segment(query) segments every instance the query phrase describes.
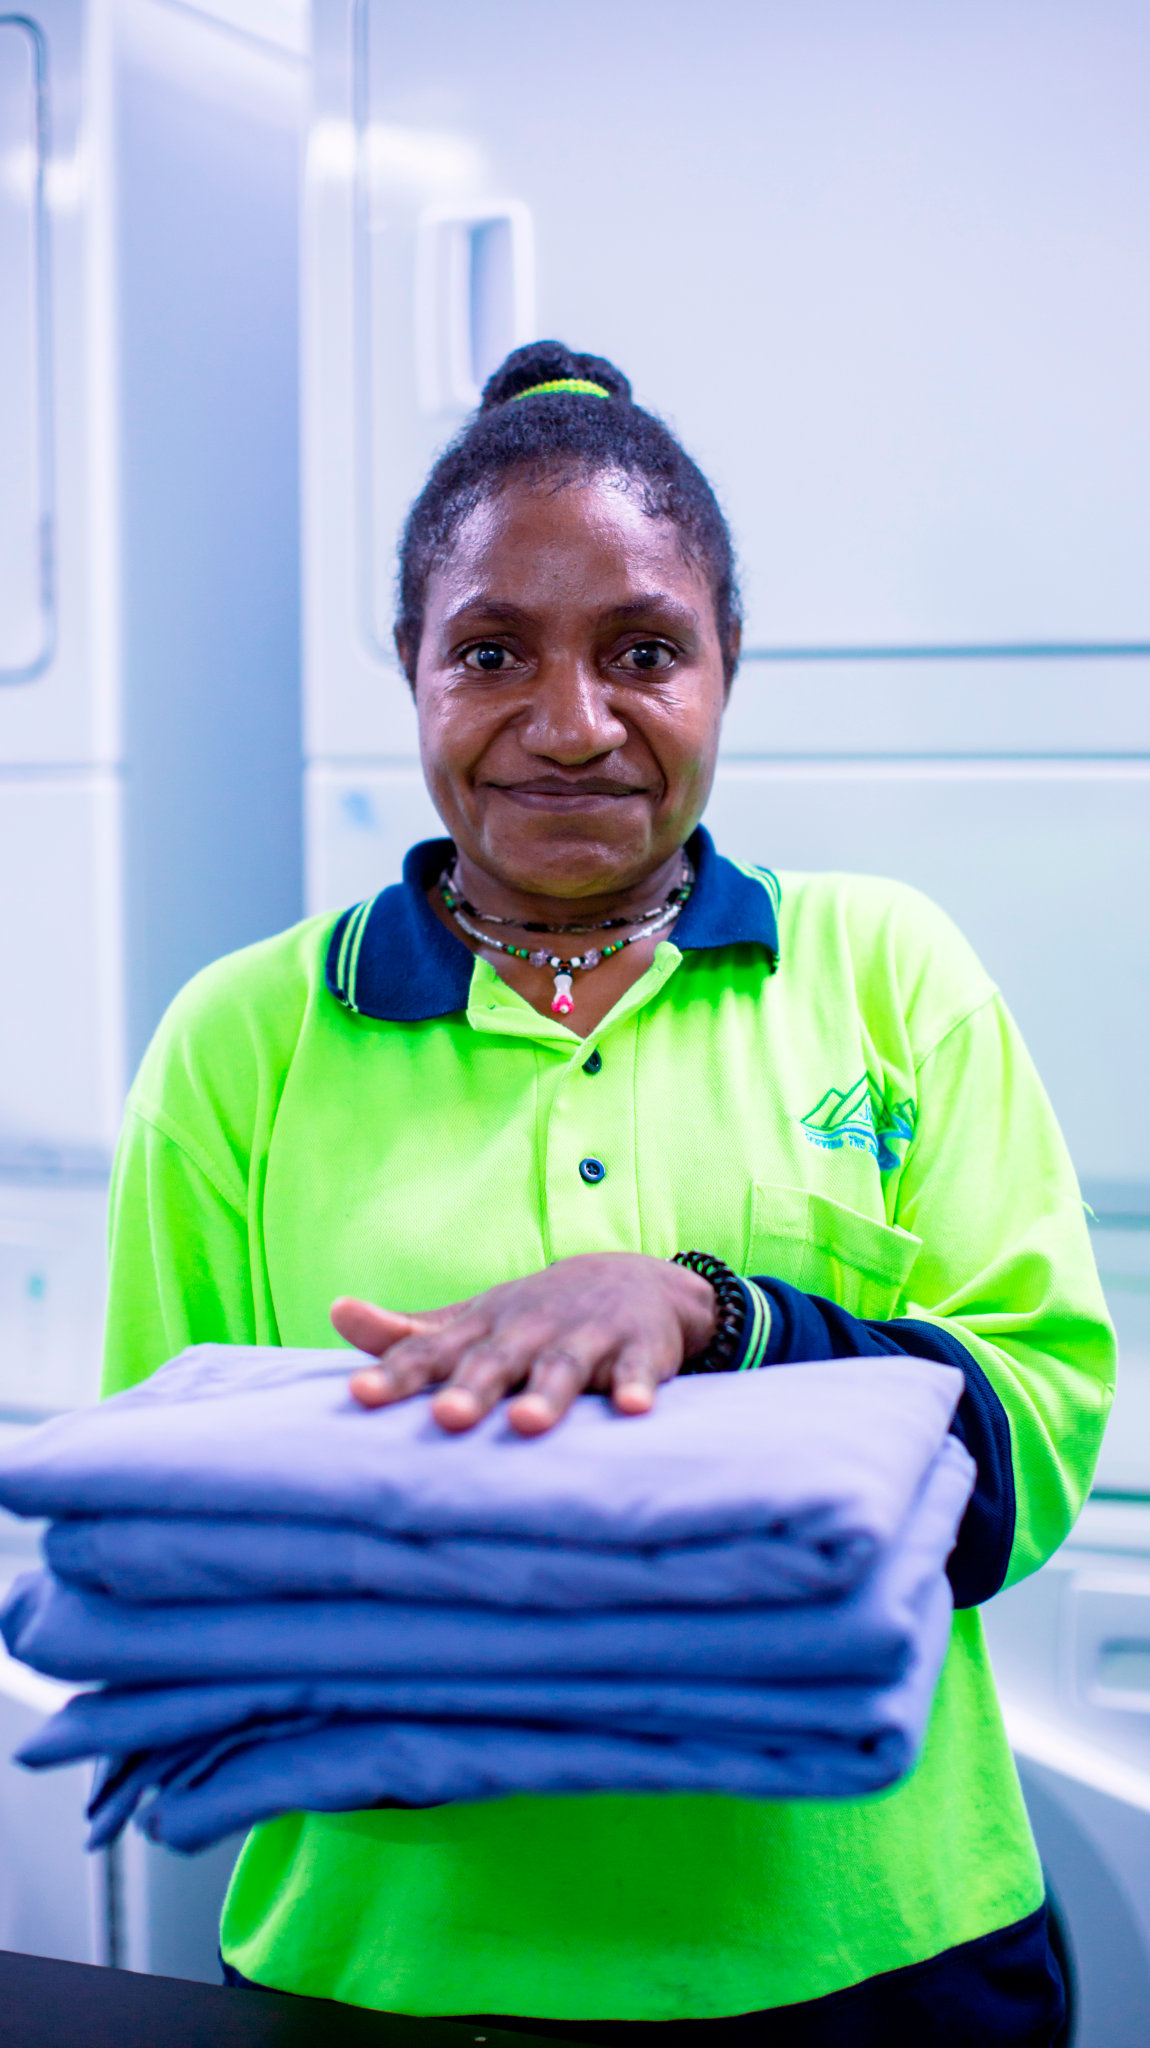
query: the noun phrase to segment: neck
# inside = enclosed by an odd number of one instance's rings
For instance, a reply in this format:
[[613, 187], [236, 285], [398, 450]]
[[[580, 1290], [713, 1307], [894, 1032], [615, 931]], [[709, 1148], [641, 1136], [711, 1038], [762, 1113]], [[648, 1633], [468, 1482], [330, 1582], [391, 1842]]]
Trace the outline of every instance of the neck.
[[599, 920], [639, 916], [663, 903], [684, 876], [684, 855], [681, 848], [636, 881], [622, 888], [564, 896], [517, 887], [460, 853], [456, 855], [455, 872], [462, 894], [479, 910], [527, 924], [532, 923], [593, 925]]

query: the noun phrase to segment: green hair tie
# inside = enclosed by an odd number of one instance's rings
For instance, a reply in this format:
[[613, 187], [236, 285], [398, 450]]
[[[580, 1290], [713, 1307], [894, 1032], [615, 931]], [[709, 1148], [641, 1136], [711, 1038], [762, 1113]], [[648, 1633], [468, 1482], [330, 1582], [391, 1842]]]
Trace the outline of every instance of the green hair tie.
[[564, 392], [595, 396], [608, 400], [612, 395], [606, 388], [594, 382], [579, 378], [563, 378], [541, 383], [526, 390], [515, 394], [512, 403], [530, 396]]

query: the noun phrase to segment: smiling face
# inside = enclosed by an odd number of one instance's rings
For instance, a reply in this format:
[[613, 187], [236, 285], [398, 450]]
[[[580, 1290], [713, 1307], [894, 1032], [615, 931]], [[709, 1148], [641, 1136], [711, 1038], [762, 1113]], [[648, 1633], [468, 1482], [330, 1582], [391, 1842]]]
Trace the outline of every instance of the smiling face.
[[710, 792], [725, 694], [723, 657], [709, 580], [683, 552], [674, 524], [649, 517], [627, 485], [602, 476], [585, 482], [514, 481], [468, 516], [429, 582], [414, 681], [424, 771], [430, 793], [467, 869], [472, 866], [509, 895], [604, 903], [627, 894], [669, 865], [697, 823]]

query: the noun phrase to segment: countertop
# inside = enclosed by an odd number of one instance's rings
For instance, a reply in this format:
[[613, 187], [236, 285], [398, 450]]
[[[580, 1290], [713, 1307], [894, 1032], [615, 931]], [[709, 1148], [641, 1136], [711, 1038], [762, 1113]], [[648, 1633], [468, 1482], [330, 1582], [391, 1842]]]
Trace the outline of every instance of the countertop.
[[0, 1951], [0, 2048], [478, 2048], [555, 2048], [538, 2037], [449, 2020], [391, 2017], [326, 2001], [261, 1991], [233, 1989]]

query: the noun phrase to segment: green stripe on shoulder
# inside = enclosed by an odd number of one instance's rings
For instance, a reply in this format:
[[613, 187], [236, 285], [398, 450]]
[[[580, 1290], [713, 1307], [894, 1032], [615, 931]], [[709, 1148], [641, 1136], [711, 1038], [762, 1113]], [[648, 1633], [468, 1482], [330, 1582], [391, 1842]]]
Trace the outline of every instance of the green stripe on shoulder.
[[348, 914], [341, 940], [335, 970], [333, 991], [345, 1006], [355, 1011], [357, 1007], [355, 996], [356, 971], [363, 934], [375, 897], [357, 906]]
[[778, 877], [773, 871], [759, 864], [746, 862], [729, 856], [724, 856], [741, 872], [762, 885], [767, 893], [777, 918], [781, 903], [781, 885]]

